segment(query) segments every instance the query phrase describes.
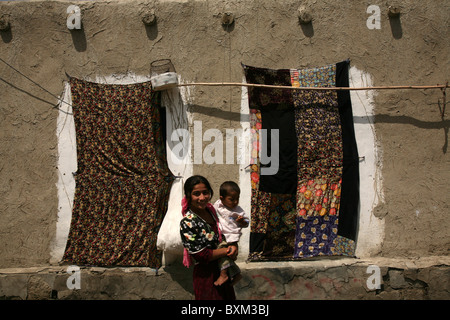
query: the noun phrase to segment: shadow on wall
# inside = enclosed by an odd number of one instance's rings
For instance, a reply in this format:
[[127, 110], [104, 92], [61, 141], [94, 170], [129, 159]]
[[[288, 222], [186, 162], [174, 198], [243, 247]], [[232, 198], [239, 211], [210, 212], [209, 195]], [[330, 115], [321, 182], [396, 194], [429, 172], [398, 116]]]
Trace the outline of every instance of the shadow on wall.
[[7, 43], [11, 42], [12, 38], [12, 33], [10, 27], [9, 29], [4, 31], [5, 30], [1, 30], [0, 34], [3, 42], [6, 43]]
[[10, 18], [8, 14], [4, 14], [0, 16], [0, 34], [2, 39], [4, 43], [9, 43], [12, 39], [12, 35], [10, 22]]
[[450, 124], [450, 120], [445, 120], [429, 122], [430, 121], [423, 121], [407, 116], [395, 116], [384, 114], [380, 114], [375, 116], [375, 123], [386, 123], [405, 124], [409, 124], [422, 129], [444, 129], [444, 144], [442, 148], [443, 153], [446, 154], [448, 147], [448, 136]]
[[354, 123], [368, 124], [371, 123], [382, 123], [403, 124], [407, 124], [412, 125], [418, 128], [425, 129], [442, 129], [440, 128], [448, 129], [450, 125], [450, 120], [435, 121], [429, 122], [431, 121], [425, 121], [419, 120], [409, 116], [405, 116], [401, 115], [397, 116], [386, 114], [376, 114], [378, 115], [367, 117], [368, 116], [362, 117], [354, 117]]
[[391, 29], [392, 35], [394, 38], [395, 39], [401, 39], [403, 35], [403, 33], [400, 19], [400, 15], [396, 15], [398, 16], [393, 16], [389, 18], [389, 21]]
[[153, 24], [145, 24], [145, 26], [146, 34], [149, 40], [154, 40], [157, 38], [158, 34], [158, 28], [156, 20]]
[[[450, 120], [432, 121], [424, 121], [408, 116], [399, 115], [377, 114], [376, 116], [354, 117], [354, 123], [367, 124], [376, 122], [377, 123], [406, 124], [412, 125], [421, 129], [444, 129], [444, 144], [442, 148], [444, 154], [447, 154], [448, 144], [448, 136], [450, 124]], [[214, 107], [210, 107], [197, 105], [190, 105], [191, 112], [193, 112], [208, 115], [214, 114], [214, 117], [237, 122], [242, 121], [241, 114], [238, 112], [234, 112], [218, 109]]]
[[87, 45], [86, 37], [85, 35], [84, 28], [80, 28], [82, 29], [76, 29], [70, 30], [70, 31], [72, 38], [73, 43], [75, 48], [78, 52], [82, 52], [86, 51]]
[[193, 267], [187, 268], [182, 264], [182, 257], [177, 259], [171, 263], [163, 267], [164, 272], [170, 275], [171, 279], [177, 283], [187, 292], [194, 295], [193, 284]]
[[241, 113], [218, 109], [217, 107], [210, 107], [198, 105], [190, 105], [189, 108], [191, 112], [205, 115], [214, 116], [214, 118], [218, 118], [226, 120], [238, 122], [242, 120], [241, 117]]
[[311, 22], [304, 24], [300, 24], [303, 33], [306, 37], [311, 38], [314, 36], [314, 29], [312, 23], [313, 22]]
[[435, 130], [444, 129], [444, 143], [442, 149], [443, 153], [446, 154], [448, 149], [448, 136], [450, 124], [450, 120], [443, 119], [440, 121], [425, 121], [419, 120], [409, 116], [400, 115], [378, 114], [374, 116], [354, 117], [354, 123], [366, 124], [373, 123], [399, 124], [405, 124], [412, 125], [418, 128], [423, 129], [430, 129]]

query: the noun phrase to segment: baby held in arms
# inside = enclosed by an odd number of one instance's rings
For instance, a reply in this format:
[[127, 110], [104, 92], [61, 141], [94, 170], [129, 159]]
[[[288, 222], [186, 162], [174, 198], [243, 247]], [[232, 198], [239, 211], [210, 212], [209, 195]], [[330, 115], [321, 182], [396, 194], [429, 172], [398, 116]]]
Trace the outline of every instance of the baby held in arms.
[[[222, 233], [225, 237], [224, 241], [218, 247], [226, 247], [233, 243], [237, 245], [241, 235], [241, 229], [249, 226], [249, 220], [244, 211], [239, 205], [240, 189], [236, 183], [232, 181], [225, 181], [220, 187], [220, 199], [214, 203], [214, 207], [218, 215]], [[240, 269], [233, 260], [227, 257], [219, 259], [219, 265], [221, 269], [220, 276], [214, 283], [217, 287], [230, 279], [233, 285], [234, 284], [241, 279]]]

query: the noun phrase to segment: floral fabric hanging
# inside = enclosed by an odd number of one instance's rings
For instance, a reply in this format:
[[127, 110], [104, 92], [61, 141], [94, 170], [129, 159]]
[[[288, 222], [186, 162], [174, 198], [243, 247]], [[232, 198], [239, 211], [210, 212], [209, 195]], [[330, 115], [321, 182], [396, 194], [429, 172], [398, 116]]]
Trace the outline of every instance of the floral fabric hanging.
[[72, 217], [68, 240], [63, 258], [64, 262], [80, 265], [111, 266], [143, 266], [159, 268], [161, 264], [161, 256], [156, 247], [157, 234], [167, 209], [167, 203], [173, 176], [167, 165], [165, 149], [164, 112], [161, 112], [160, 94], [152, 91], [150, 82], [125, 85], [100, 84], [73, 78], [70, 81], [77, 143], [77, 159], [76, 186]]

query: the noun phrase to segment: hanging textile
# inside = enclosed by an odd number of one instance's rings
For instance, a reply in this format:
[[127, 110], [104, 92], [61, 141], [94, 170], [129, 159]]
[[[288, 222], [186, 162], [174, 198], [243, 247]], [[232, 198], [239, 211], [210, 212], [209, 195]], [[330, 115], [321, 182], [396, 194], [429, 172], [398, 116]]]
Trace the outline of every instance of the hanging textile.
[[[251, 160], [251, 178], [252, 192], [249, 260], [280, 260], [291, 259], [294, 250], [295, 230], [295, 197], [297, 185], [297, 143], [294, 118], [293, 97], [290, 91], [271, 88], [248, 87], [252, 141]], [[277, 70], [244, 66], [244, 70], [247, 83], [278, 85], [287, 86], [291, 85], [289, 69]], [[268, 155], [272, 156], [272, 148], [271, 143], [272, 129], [278, 130], [278, 149], [279, 159], [277, 172], [272, 175], [261, 175], [261, 168], [270, 167], [274, 163], [261, 163], [260, 152], [262, 147]], [[262, 129], [267, 135], [266, 144], [262, 144]]]
[[[253, 143], [251, 172], [252, 182], [252, 218], [250, 238], [250, 261], [272, 260], [286, 260], [326, 255], [354, 255], [359, 198], [359, 177], [358, 156], [354, 132], [350, 96], [348, 91], [330, 91], [291, 90], [252, 87], [248, 90]], [[304, 87], [318, 86], [323, 87], [348, 87], [348, 61], [332, 65], [310, 69], [285, 69], [275, 70], [243, 66], [247, 83], [265, 84]], [[262, 165], [258, 155], [259, 149], [270, 148], [270, 144], [263, 145], [258, 129], [279, 129], [280, 158], [278, 174], [271, 176], [260, 175]]]
[[167, 209], [167, 203], [173, 177], [167, 165], [165, 149], [165, 112], [161, 110], [159, 93], [152, 91], [150, 82], [125, 85], [115, 85], [99, 84], [72, 78], [70, 82], [77, 143], [77, 163], [78, 167], [75, 178], [76, 185], [71, 224], [63, 261], [78, 265], [113, 266], [143, 266], [159, 268], [161, 264], [161, 256], [156, 247], [157, 234]]

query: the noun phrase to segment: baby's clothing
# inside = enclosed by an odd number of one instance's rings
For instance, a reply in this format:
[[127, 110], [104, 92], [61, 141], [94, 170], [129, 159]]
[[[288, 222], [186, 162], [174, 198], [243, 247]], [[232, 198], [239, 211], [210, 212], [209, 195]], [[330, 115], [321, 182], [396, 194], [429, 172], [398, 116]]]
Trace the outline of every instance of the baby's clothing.
[[242, 227], [238, 226], [235, 219], [239, 216], [243, 216], [248, 225], [249, 219], [244, 210], [239, 206], [237, 206], [231, 210], [222, 204], [220, 199], [214, 203], [214, 207], [218, 215], [222, 233], [225, 235], [225, 238], [228, 243], [238, 242], [241, 235], [241, 231]]
[[[249, 220], [244, 211], [239, 205], [231, 210], [222, 204], [220, 199], [214, 203], [214, 207], [219, 218], [220, 227], [225, 239], [219, 246], [219, 248], [226, 247], [231, 243], [238, 242], [241, 235], [241, 231], [242, 227], [238, 226], [235, 219], [239, 216], [243, 216], [248, 225]], [[218, 262], [220, 270], [227, 269], [227, 273], [229, 278], [233, 280], [235, 276], [241, 272], [240, 269], [235, 262], [227, 257], [219, 258]]]

